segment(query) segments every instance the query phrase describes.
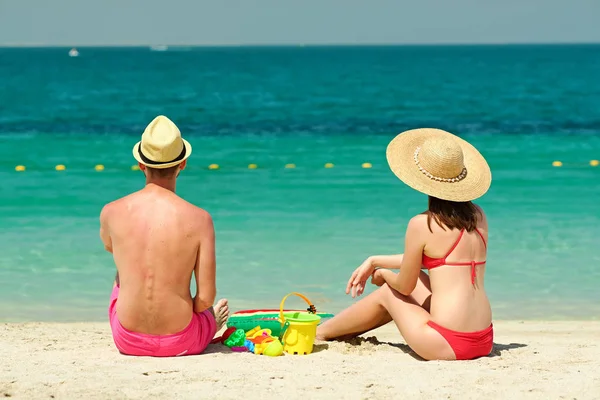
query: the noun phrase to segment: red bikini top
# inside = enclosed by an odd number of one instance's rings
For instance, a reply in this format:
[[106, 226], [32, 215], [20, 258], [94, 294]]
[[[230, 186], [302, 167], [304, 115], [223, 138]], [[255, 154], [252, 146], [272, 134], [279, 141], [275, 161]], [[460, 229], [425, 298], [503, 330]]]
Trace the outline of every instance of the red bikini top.
[[[447, 262], [446, 260], [449, 255], [453, 252], [462, 238], [464, 234], [465, 229], [462, 229], [458, 238], [454, 244], [445, 256], [441, 258], [435, 258], [429, 257], [423, 253], [422, 259], [422, 263], [423, 267], [429, 270], [435, 268], [445, 265], [458, 266], [471, 266], [471, 283], [474, 284], [476, 276], [476, 271], [475, 266], [485, 264], [486, 260], [477, 262], [473, 261], [467, 262]], [[478, 233], [482, 240], [485, 247], [487, 248], [486, 242], [481, 232], [476, 228], [476, 232]]]

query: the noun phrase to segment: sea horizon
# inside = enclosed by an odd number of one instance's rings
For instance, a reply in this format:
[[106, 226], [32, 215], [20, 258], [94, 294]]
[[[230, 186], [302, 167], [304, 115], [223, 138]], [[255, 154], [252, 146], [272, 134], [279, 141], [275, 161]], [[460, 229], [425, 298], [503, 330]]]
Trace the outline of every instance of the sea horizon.
[[60, 48], [68, 49], [73, 47], [98, 49], [139, 48], [146, 48], [154, 46], [166, 46], [170, 48], [177, 48], [181, 47], [194, 49], [211, 48], [234, 48], [238, 47], [259, 48], [285, 48], [308, 47], [342, 48], [381, 47], [502, 47], [545, 47], [554, 46], [558, 47], [569, 46], [600, 46], [600, 41], [548, 41], [514, 42], [497, 41], [499, 42], [413, 42], [366, 42], [362, 43], [350, 42], [275, 42], [271, 43], [251, 42], [244, 43], [224, 42], [179, 44], [158, 42], [154, 43], [123, 43], [119, 44], [101, 43], [32, 43], [8, 43], [0, 44], [0, 49], [12, 49], [16, 48], [33, 49]]

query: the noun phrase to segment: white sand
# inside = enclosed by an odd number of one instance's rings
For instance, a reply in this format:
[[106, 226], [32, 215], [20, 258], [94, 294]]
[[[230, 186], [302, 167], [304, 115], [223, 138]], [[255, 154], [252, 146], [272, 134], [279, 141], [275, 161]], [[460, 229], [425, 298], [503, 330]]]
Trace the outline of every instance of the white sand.
[[372, 340], [356, 340], [354, 344], [342, 343], [319, 344], [312, 355], [271, 358], [245, 353], [235, 353], [222, 346], [210, 346], [206, 355], [175, 358], [139, 358], [120, 355], [114, 347], [107, 323], [52, 324], [48, 323], [0, 324], [0, 397], [47, 399], [145, 399], [149, 398], [172, 399], [301, 399], [531, 399], [600, 399], [600, 322], [512, 322], [495, 322], [495, 348], [493, 356], [473, 361], [427, 362], [417, 360], [410, 354], [393, 325], [388, 325], [373, 333], [382, 343]]

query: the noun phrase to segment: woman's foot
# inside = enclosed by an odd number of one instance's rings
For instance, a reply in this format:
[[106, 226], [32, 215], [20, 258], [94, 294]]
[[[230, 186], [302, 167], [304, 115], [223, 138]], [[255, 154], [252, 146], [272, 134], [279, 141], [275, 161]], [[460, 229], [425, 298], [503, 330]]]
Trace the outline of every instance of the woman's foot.
[[224, 326], [228, 319], [229, 315], [228, 301], [225, 299], [220, 299], [213, 308], [213, 313], [216, 321], [217, 327], [217, 332]]

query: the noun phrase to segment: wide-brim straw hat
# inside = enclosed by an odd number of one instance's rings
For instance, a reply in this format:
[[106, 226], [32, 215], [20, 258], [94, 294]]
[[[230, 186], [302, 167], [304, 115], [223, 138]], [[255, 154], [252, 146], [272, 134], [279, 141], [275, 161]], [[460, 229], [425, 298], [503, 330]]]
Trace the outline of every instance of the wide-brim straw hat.
[[420, 192], [440, 199], [458, 202], [472, 201], [484, 195], [488, 190], [491, 184], [491, 171], [487, 162], [477, 149], [468, 142], [453, 134], [439, 129], [427, 128], [420, 128], [406, 131], [395, 137], [389, 144], [386, 152], [387, 160], [391, 169], [396, 176], [410, 187]]
[[159, 169], [168, 168], [179, 164], [188, 158], [192, 152], [192, 148], [189, 142], [182, 138], [180, 131], [176, 125], [167, 117], [159, 115], [148, 125], [143, 133], [140, 141], [133, 146], [133, 157], [140, 163], [148, 167]]

